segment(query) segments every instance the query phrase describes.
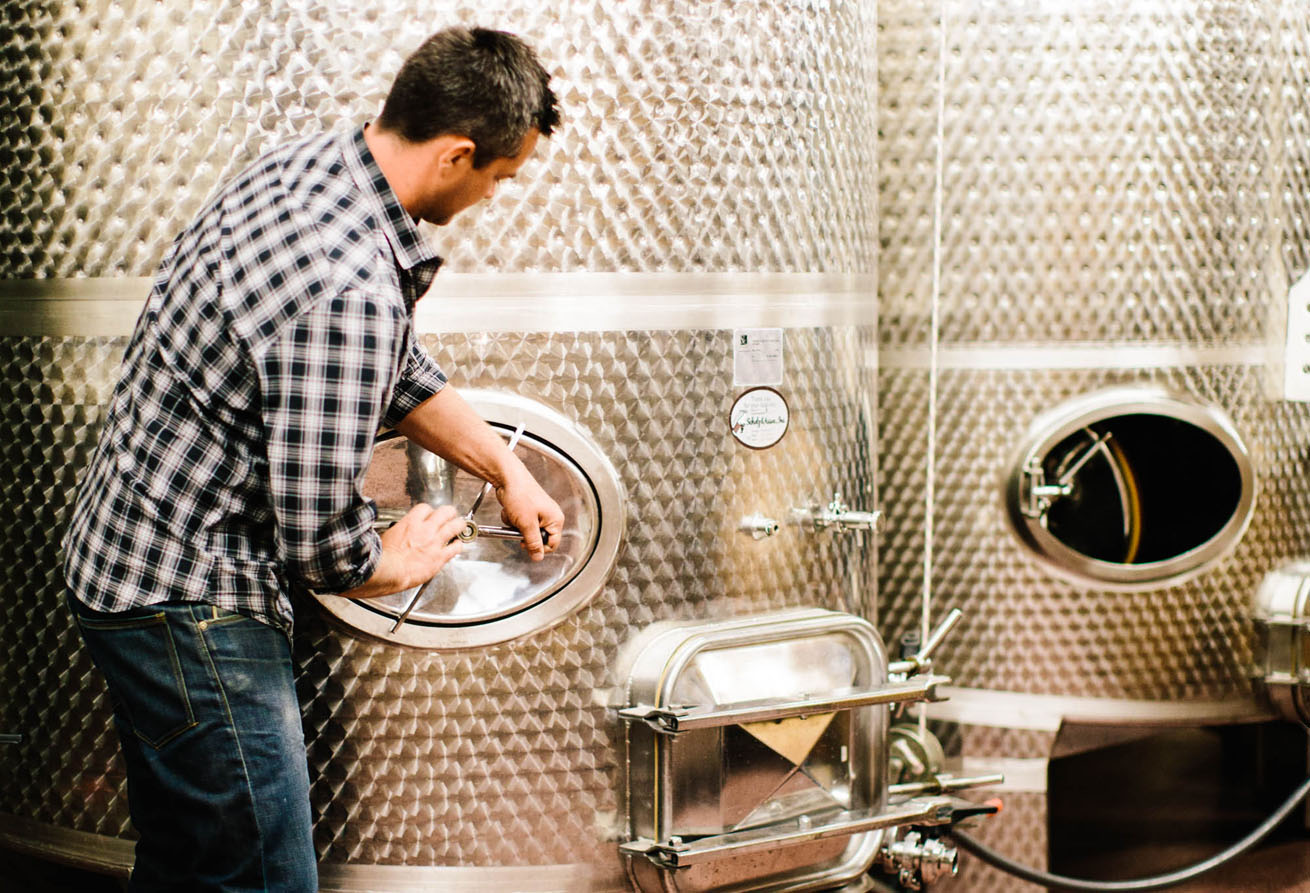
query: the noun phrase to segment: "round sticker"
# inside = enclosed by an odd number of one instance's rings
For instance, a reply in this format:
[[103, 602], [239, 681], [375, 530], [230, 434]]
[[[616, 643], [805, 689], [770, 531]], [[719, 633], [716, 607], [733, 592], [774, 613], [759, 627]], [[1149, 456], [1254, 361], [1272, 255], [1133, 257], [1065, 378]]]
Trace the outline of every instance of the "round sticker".
[[789, 425], [789, 412], [787, 404], [781, 394], [771, 388], [761, 387], [746, 391], [737, 398], [730, 411], [730, 425], [733, 436], [742, 444], [753, 449], [764, 449], [772, 446], [782, 439]]

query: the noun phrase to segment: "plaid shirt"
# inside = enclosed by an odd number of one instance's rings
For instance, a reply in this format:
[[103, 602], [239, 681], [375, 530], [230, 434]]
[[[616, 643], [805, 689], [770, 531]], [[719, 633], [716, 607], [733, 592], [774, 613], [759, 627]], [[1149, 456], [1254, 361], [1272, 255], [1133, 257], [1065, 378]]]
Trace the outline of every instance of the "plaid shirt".
[[110, 611], [163, 602], [206, 602], [290, 631], [290, 585], [330, 592], [348, 589], [370, 577], [380, 556], [373, 504], [360, 493], [378, 427], [392, 426], [445, 384], [446, 378], [412, 335], [412, 310], [441, 264], [403, 210], [368, 149], [361, 129], [351, 134], [323, 135], [283, 147], [260, 159], [220, 192], [168, 251], [130, 342], [97, 451], [83, 481], [65, 540], [65, 577], [73, 594], [92, 609]]

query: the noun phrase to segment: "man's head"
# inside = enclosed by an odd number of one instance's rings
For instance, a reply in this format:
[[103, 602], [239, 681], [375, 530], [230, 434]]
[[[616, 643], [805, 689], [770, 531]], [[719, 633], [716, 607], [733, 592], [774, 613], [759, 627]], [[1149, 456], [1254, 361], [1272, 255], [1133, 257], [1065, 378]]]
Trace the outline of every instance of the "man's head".
[[376, 125], [410, 143], [423, 143], [443, 135], [463, 136], [475, 143], [473, 166], [480, 168], [498, 158], [515, 158], [531, 130], [548, 137], [560, 121], [556, 97], [548, 85], [550, 78], [531, 48], [513, 34], [480, 28], [451, 27], [432, 35], [405, 61], [394, 82]]
[[511, 178], [532, 154], [540, 135], [550, 135], [559, 122], [556, 97], [548, 85], [549, 77], [532, 50], [517, 37], [503, 32], [455, 27], [434, 34], [403, 63], [377, 122], [364, 136], [402, 205], [415, 218], [443, 225], [462, 209], [493, 195], [498, 181]]

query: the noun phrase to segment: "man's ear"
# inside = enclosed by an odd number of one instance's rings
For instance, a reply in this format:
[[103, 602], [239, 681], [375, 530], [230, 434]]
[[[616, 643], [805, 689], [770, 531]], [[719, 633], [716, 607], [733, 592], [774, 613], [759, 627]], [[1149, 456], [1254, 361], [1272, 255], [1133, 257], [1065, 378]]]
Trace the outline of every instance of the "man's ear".
[[456, 168], [464, 163], [471, 167], [476, 150], [476, 144], [470, 139], [463, 136], [445, 135], [437, 138], [437, 162], [441, 168]]

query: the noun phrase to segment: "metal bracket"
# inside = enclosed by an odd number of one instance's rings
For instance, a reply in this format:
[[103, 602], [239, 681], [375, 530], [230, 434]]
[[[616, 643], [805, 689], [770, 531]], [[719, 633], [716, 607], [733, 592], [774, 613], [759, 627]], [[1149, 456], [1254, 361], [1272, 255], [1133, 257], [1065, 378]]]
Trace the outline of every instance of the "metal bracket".
[[1032, 456], [1026, 461], [1022, 470], [1022, 502], [1021, 511], [1024, 516], [1032, 518], [1044, 518], [1054, 499], [1070, 496], [1073, 488], [1071, 483], [1063, 483], [1047, 484], [1045, 478], [1045, 470], [1039, 457]]
[[674, 836], [663, 842], [642, 838], [619, 845], [620, 852], [630, 857], [645, 857], [660, 868], [674, 870], [705, 862], [755, 853], [788, 846], [908, 824], [930, 825], [946, 823], [950, 818], [954, 802], [948, 798], [934, 797], [913, 799], [883, 810], [840, 811], [817, 817], [812, 815], [760, 828], [704, 837], [689, 841]]
[[788, 718], [881, 704], [943, 700], [937, 696], [936, 687], [950, 683], [949, 676], [926, 675], [903, 681], [891, 682], [874, 689], [841, 689], [820, 697], [807, 697], [747, 702], [724, 708], [673, 705], [661, 707], [641, 704], [619, 710], [618, 715], [623, 721], [645, 723], [659, 734], [674, 735], [698, 729]]

